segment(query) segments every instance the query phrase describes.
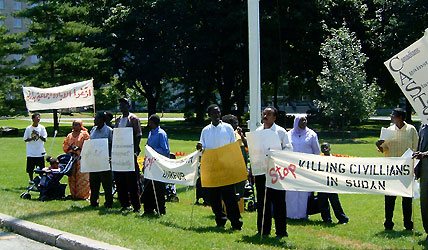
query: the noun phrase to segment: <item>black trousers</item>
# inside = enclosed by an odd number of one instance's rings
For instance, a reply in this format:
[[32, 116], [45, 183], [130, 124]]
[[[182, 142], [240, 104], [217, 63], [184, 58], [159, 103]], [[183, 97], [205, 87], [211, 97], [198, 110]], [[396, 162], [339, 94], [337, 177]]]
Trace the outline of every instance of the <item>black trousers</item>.
[[[147, 213], [152, 213], [156, 210], [159, 214], [166, 214], [165, 199], [165, 183], [158, 181], [153, 181], [149, 179], [146, 179], [144, 185], [143, 198], [144, 208], [144, 212]], [[158, 199], [157, 200], [159, 207], [159, 211], [157, 211], [156, 199]], [[153, 186], [154, 184], [155, 189], [154, 191]], [[155, 192], [156, 194], [156, 198], [155, 200]]]
[[[211, 188], [206, 188], [209, 197], [209, 201], [213, 212], [215, 214], [215, 218], [217, 225], [221, 227], [224, 226], [228, 218], [230, 220], [233, 228], [238, 228], [240, 229], [242, 225], [240, 213], [235, 189], [235, 185], [231, 185]], [[222, 200], [225, 202], [227, 217], [222, 208]]]
[[[414, 228], [413, 227], [413, 223], [411, 219], [412, 215], [412, 198], [410, 197], [402, 197], [403, 220], [405, 228], [409, 230]], [[395, 206], [396, 196], [385, 196], [385, 222], [384, 224], [385, 228], [393, 228], [394, 224], [392, 220]]]
[[[272, 209], [273, 211], [273, 218], [275, 219], [276, 235], [281, 237], [287, 234], [286, 224], [287, 226], [286, 215], [286, 194], [285, 190], [278, 190], [267, 188], [266, 193], [266, 202], [264, 214], [263, 235], [269, 235], [271, 230], [272, 222]], [[265, 189], [266, 175], [260, 175], [255, 177], [255, 181], [257, 197], [257, 223], [258, 233], [261, 235], [262, 231], [263, 209], [265, 196]]]
[[122, 208], [130, 207], [130, 200], [135, 212], [141, 208], [139, 196], [139, 188], [138, 184], [139, 180], [139, 171], [121, 172], [115, 171], [114, 176], [117, 189], [118, 197]]
[[339, 223], [346, 223], [350, 220], [349, 219], [344, 212], [340, 202], [339, 197], [337, 193], [326, 193], [318, 192], [318, 200], [321, 212], [321, 216], [324, 222], [330, 222], [332, 221], [330, 211], [330, 209], [329, 200], [336, 218], [338, 219]]
[[112, 172], [110, 171], [103, 171], [101, 172], [92, 172], [91, 171], [89, 180], [90, 182], [91, 195], [90, 200], [92, 206], [98, 206], [99, 204], [98, 202], [99, 196], [100, 185], [101, 183], [105, 192], [105, 201], [104, 206], [110, 208], [111, 208], [113, 203], [112, 184]]

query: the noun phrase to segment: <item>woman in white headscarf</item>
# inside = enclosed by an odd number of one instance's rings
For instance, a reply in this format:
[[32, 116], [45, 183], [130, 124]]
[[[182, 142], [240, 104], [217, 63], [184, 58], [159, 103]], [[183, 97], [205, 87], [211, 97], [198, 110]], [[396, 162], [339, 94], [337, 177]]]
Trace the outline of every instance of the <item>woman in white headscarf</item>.
[[[291, 141], [293, 148], [293, 152], [299, 152], [320, 155], [320, 149], [317, 134], [312, 130], [307, 127], [307, 121], [306, 117], [302, 116], [297, 116], [294, 121], [294, 125], [291, 131]], [[287, 217], [293, 219], [308, 219], [307, 211], [307, 207], [309, 192], [295, 191], [286, 191]]]

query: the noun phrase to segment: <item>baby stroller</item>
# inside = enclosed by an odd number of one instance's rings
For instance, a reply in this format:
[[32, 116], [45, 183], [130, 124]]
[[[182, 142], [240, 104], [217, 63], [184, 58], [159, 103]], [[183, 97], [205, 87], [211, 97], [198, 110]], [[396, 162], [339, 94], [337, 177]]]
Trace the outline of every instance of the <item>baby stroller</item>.
[[61, 184], [60, 181], [64, 175], [71, 176], [73, 164], [77, 160], [79, 156], [74, 153], [70, 153], [66, 154], [63, 154], [57, 157], [59, 164], [59, 171], [51, 171], [38, 168], [33, 171], [39, 175], [34, 179], [34, 183], [29, 187], [27, 191], [24, 192], [19, 196], [24, 199], [31, 199], [30, 191], [40, 192], [39, 200], [44, 201], [54, 199], [58, 199], [65, 198], [65, 194], [66, 184]]

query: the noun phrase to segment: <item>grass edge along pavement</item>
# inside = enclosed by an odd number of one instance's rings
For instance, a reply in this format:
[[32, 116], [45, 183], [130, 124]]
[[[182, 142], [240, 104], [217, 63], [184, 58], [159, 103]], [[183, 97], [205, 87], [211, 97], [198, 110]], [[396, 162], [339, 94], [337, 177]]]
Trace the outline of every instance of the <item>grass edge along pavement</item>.
[[28, 238], [53, 246], [63, 249], [95, 250], [101, 249], [116, 250], [127, 250], [127, 248], [112, 245], [85, 237], [68, 233], [66, 232], [51, 228], [41, 225], [13, 217], [0, 213], [0, 225], [4, 227], [8, 228], [12, 231]]
[[[398, 199], [394, 215], [395, 231], [383, 231], [384, 203], [382, 195], [340, 195], [342, 204], [346, 213], [350, 218], [348, 225], [325, 225], [319, 215], [311, 216], [308, 221], [288, 220], [289, 237], [281, 240], [275, 240], [273, 229], [270, 237], [261, 239], [256, 234], [256, 212], [242, 214], [244, 223], [243, 230], [239, 232], [231, 232], [229, 222], [225, 229], [217, 229], [209, 207], [193, 206], [194, 192], [193, 188], [178, 187], [180, 203], [167, 203], [167, 215], [159, 218], [141, 218], [138, 214], [120, 212], [120, 207], [116, 201], [113, 209], [107, 210], [102, 208], [92, 209], [87, 201], [77, 201], [63, 200], [44, 202], [36, 201], [37, 193], [31, 201], [19, 199], [19, 195], [26, 186], [28, 181], [25, 172], [25, 144], [22, 140], [22, 135], [15, 137], [0, 137], [0, 187], [0, 195], [2, 199], [0, 206], [0, 212], [60, 230], [133, 249], [151, 248], [162, 249], [209, 249], [213, 248], [230, 249], [278, 249], [282, 248], [301, 249], [377, 249], [392, 248], [407, 249], [413, 246], [413, 237], [411, 233], [403, 230], [401, 206]], [[332, 144], [332, 152], [357, 156], [381, 156], [376, 152], [374, 143], [377, 137], [371, 136], [347, 141], [343, 143]], [[170, 133], [172, 152], [193, 152], [200, 130], [194, 129], [194, 134], [190, 140], [185, 140], [181, 134]], [[416, 237], [416, 248], [421, 247], [420, 242], [424, 237], [420, 216], [419, 201], [414, 201]], [[53, 155], [60, 154], [63, 137], [57, 137], [53, 149]], [[192, 227], [190, 227], [191, 208], [194, 208]], [[335, 138], [331, 137], [326, 140], [330, 142]], [[66, 183], [66, 177], [62, 181]]]

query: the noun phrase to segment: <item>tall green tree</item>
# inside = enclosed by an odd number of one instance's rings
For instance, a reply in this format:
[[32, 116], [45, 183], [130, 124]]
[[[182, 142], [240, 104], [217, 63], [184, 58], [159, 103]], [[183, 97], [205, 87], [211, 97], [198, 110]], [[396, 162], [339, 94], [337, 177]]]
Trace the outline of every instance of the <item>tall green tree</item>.
[[[0, 114], [11, 114], [16, 111], [19, 105], [23, 105], [21, 94], [22, 93], [16, 81], [15, 77], [18, 73], [16, 67], [25, 59], [16, 57], [12, 55], [19, 55], [23, 54], [25, 50], [22, 45], [22, 35], [11, 33], [4, 25], [0, 25], [0, 98]], [[0, 16], [0, 21], [3, 21], [7, 18], [4, 16]]]
[[[90, 26], [86, 21], [88, 12], [85, 7], [74, 1], [72, 3], [65, 1], [53, 0], [43, 1], [31, 0], [27, 2], [30, 7], [19, 12], [17, 16], [31, 20], [28, 29], [25, 34], [25, 38], [28, 45], [28, 49], [27, 56], [36, 56], [40, 59], [35, 65], [22, 67], [23, 76], [22, 81], [26, 84], [33, 86], [48, 87], [57, 86], [91, 78], [95, 78], [104, 71], [98, 67], [103, 60], [104, 49], [92, 47], [87, 44], [100, 30]], [[57, 111], [54, 109], [54, 127], [57, 131], [59, 127], [57, 117]]]
[[329, 121], [336, 126], [355, 124], [367, 119], [375, 111], [376, 99], [378, 94], [378, 90], [375, 84], [368, 84], [364, 66], [367, 58], [361, 51], [361, 43], [356, 37], [355, 33], [351, 32], [345, 25], [338, 29], [333, 28], [329, 29], [325, 26], [325, 30], [329, 30], [330, 34], [326, 41], [321, 45], [320, 54], [325, 60], [322, 72], [318, 79], [318, 83], [321, 89], [322, 99], [317, 101], [317, 104]]

